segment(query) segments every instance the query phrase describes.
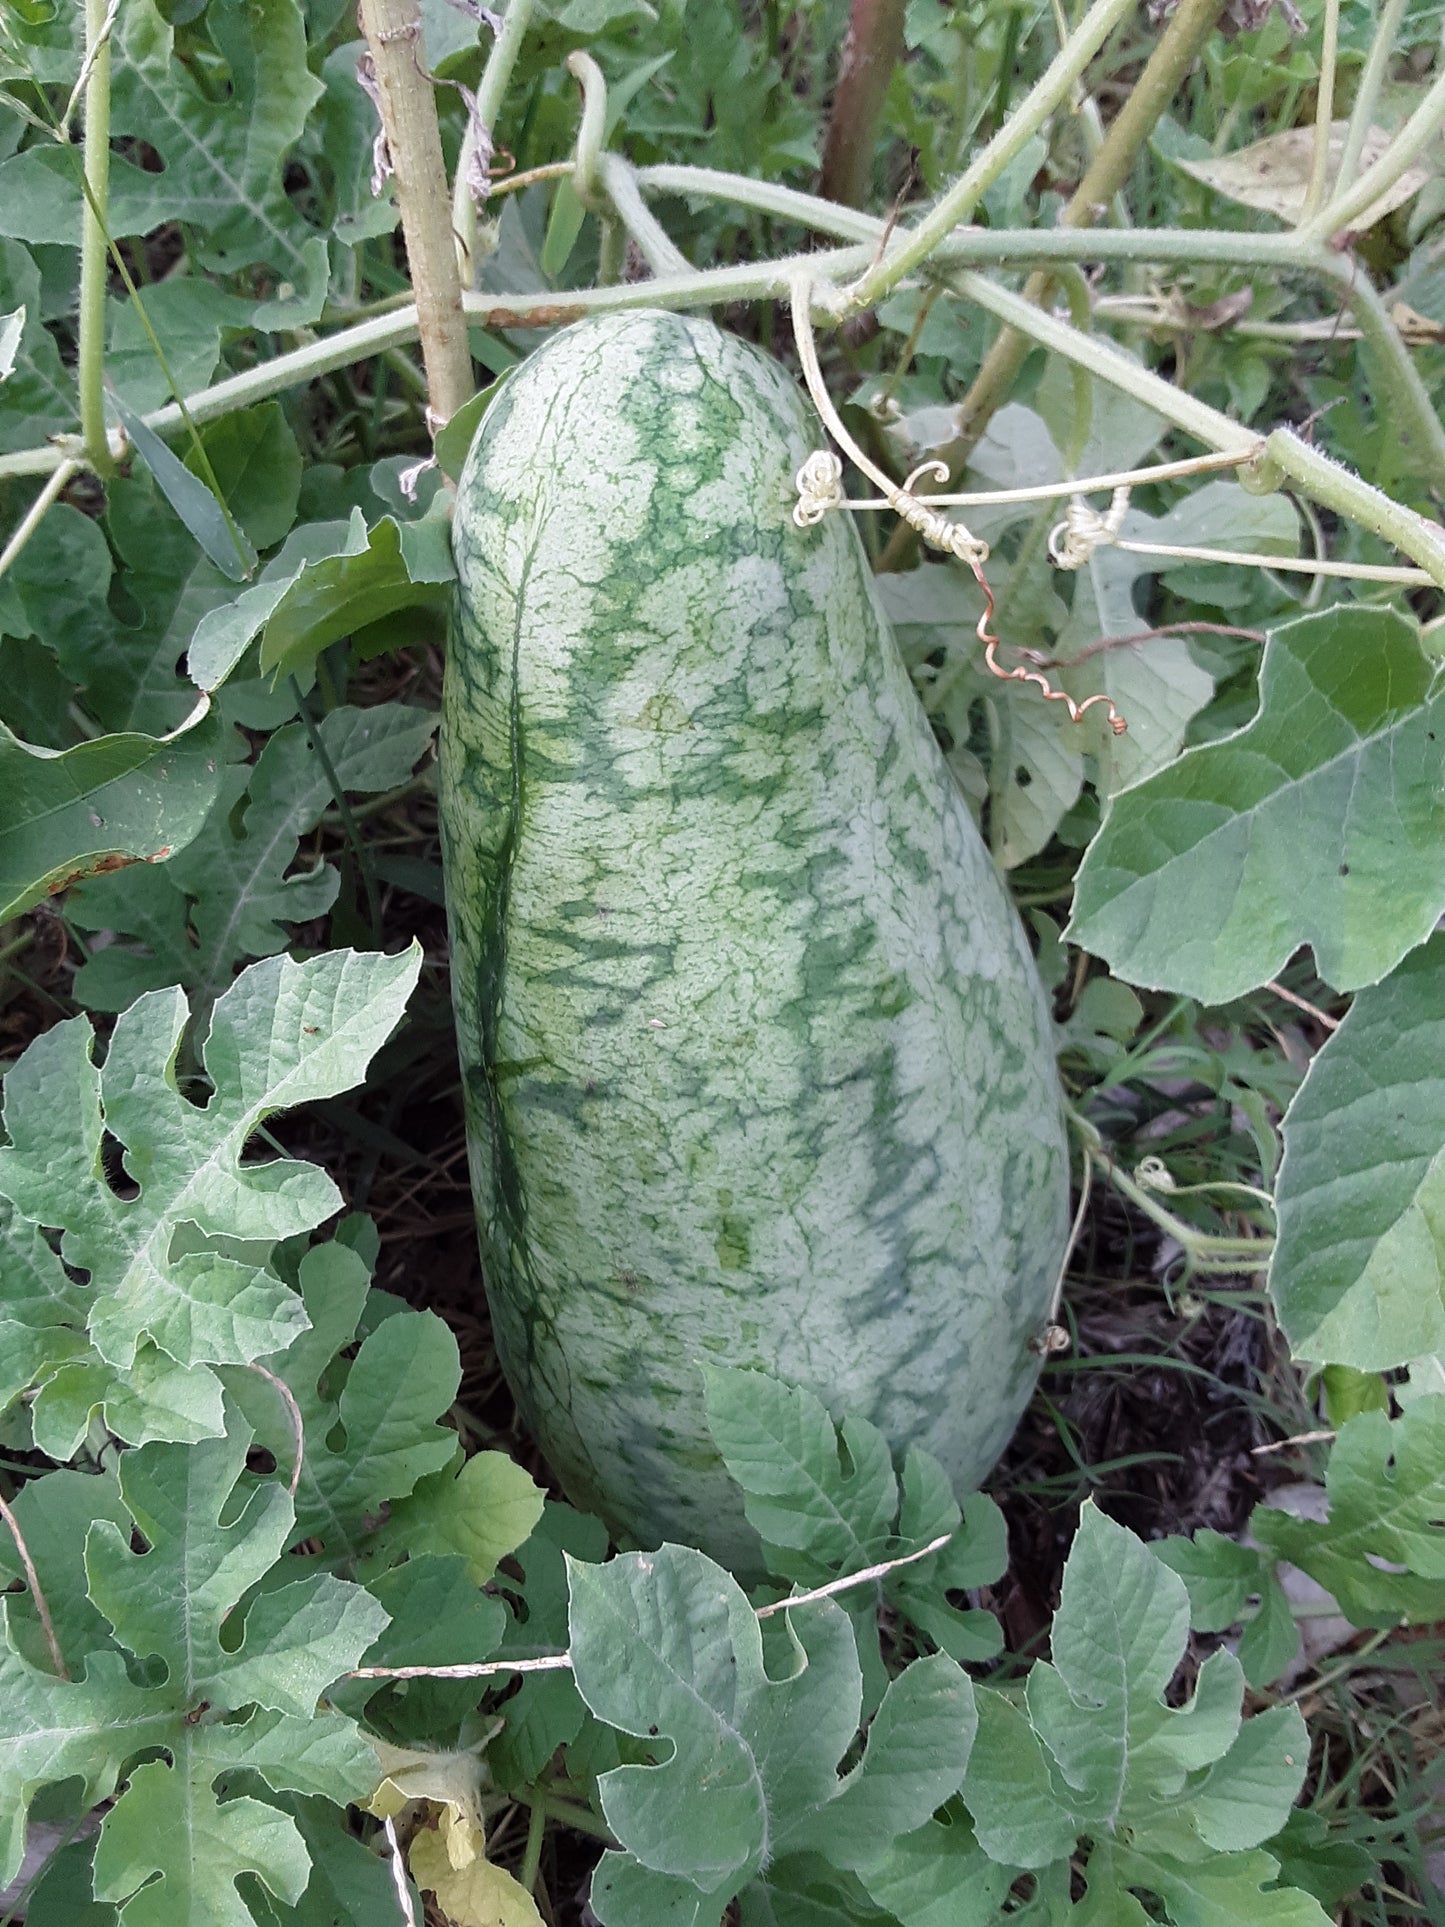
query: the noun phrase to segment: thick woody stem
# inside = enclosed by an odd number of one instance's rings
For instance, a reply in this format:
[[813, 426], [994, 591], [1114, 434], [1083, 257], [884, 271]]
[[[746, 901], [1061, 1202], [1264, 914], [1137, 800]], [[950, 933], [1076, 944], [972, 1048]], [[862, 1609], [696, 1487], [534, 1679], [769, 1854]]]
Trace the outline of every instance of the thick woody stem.
[[905, 0], [853, 0], [828, 126], [819, 190], [823, 197], [851, 206], [864, 206], [869, 196], [877, 131], [892, 73], [902, 50], [906, 7]]
[[[1125, 183], [1153, 127], [1172, 100], [1223, 12], [1223, 0], [1182, 0], [1061, 216], [1059, 226], [1084, 229], [1093, 225]], [[956, 413], [957, 434], [939, 454], [950, 472], [947, 487], [952, 487], [996, 411], [1009, 398], [1031, 344], [1027, 335], [1007, 328], [996, 339]], [[917, 556], [917, 537], [902, 523], [885, 545], [878, 566], [881, 571], [910, 567]], [[1053, 291], [1054, 275], [1045, 269], [1031, 274], [1023, 292], [1031, 304], [1042, 305]]]
[[417, 307], [419, 336], [428, 383], [431, 424], [434, 433], [472, 396], [474, 385], [450, 215], [450, 199], [437, 119], [433, 84], [423, 65], [424, 44], [418, 0], [361, 0], [361, 21], [374, 69], [378, 103], [393, 173]]

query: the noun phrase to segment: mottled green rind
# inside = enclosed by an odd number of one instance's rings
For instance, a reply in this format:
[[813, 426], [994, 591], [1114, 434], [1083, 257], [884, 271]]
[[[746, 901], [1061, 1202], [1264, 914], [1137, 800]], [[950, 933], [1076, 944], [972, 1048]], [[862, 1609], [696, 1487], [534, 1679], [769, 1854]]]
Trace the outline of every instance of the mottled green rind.
[[769, 358], [703, 320], [638, 311], [585, 322], [556, 336], [513, 376], [487, 415], [462, 475], [453, 526], [460, 595], [444, 698], [441, 791], [455, 995], [485, 1272], [501, 1359], [523, 1411], [570, 1494], [629, 1542], [689, 1541], [732, 1563], [751, 1563], [757, 1547], [706, 1431], [699, 1361], [761, 1366], [939, 1457], [961, 1492], [988, 1473], [1026, 1402], [1067, 1229], [1067, 1155], [1042, 993], [1020, 927], [917, 704], [846, 516], [801, 531], [791, 522], [794, 471], [822, 438], [792, 384]]

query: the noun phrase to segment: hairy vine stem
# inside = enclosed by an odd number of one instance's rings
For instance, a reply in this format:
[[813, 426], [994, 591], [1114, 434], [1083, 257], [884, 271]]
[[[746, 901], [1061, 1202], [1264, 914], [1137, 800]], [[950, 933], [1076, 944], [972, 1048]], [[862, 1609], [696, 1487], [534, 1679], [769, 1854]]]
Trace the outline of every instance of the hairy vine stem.
[[21, 1527], [12, 1509], [0, 1495], [0, 1518], [8, 1529], [13, 1540], [57, 1676], [66, 1681], [71, 1679], [57, 1635], [46, 1597], [41, 1585]]
[[79, 311], [78, 373], [79, 411], [87, 464], [102, 478], [113, 469], [104, 411], [104, 349], [106, 284], [109, 244], [106, 223], [109, 182], [110, 102], [110, 16], [105, 0], [85, 0], [86, 56], [89, 72], [85, 82], [84, 131], [84, 172], [87, 191], [82, 216]]
[[[365, 1667], [349, 1670], [344, 1678], [473, 1678], [550, 1671], [572, 1670], [569, 1652], [534, 1657], [447, 1666]], [[938, 1536], [920, 1548], [835, 1579], [816, 1588], [753, 1609], [759, 1620], [800, 1607], [817, 1603], [921, 1561], [944, 1548], [954, 1536], [954, 1530]]]

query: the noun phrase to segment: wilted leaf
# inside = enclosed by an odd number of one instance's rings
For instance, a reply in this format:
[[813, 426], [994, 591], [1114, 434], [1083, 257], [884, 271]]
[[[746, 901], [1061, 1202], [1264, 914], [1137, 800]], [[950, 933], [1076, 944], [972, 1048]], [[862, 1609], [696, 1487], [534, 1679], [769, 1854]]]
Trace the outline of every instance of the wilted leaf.
[[[1270, 135], [1236, 151], [1206, 161], [1176, 160], [1175, 164], [1192, 177], [1234, 202], [1267, 213], [1292, 226], [1302, 218], [1314, 160], [1315, 130], [1312, 124]], [[1418, 164], [1407, 169], [1384, 193], [1350, 223], [1352, 231], [1363, 232], [1411, 199], [1430, 178], [1426, 169]], [[1330, 124], [1326, 170], [1326, 194], [1334, 191], [1350, 122], [1340, 119]], [[1359, 163], [1361, 173], [1381, 158], [1393, 139], [1389, 131], [1373, 125], [1366, 133]]]

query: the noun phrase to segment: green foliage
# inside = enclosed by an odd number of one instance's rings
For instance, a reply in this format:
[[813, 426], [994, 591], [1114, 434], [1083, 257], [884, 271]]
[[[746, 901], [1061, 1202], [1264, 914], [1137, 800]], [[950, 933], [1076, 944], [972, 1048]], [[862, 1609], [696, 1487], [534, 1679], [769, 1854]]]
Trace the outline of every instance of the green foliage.
[[[450, 1038], [430, 1005], [382, 1059], [420, 958], [360, 955], [359, 886], [377, 886], [388, 938], [438, 899], [424, 758], [452, 571], [437, 475], [400, 482], [429, 446], [421, 361], [386, 309], [408, 299], [393, 196], [371, 194], [375, 110], [358, 84], [355, 11], [332, 0], [125, 0], [113, 19], [111, 181], [104, 213], [136, 290], [111, 273], [100, 320], [113, 425], [240, 375], [241, 388], [197, 411], [199, 444], [172, 410], [100, 486], [82, 472], [0, 570], [0, 945], [6, 1141], [0, 1148], [0, 1485], [38, 1580], [0, 1524], [0, 1875], [35, 1821], [105, 1809], [101, 1833], [61, 1849], [24, 1905], [32, 1927], [394, 1927], [401, 1910], [369, 1800], [388, 1759], [428, 1780], [415, 1870], [436, 1872], [452, 1793], [464, 1829], [532, 1809], [543, 1883], [601, 1850], [592, 1896], [605, 1927], [716, 1927], [731, 1893], [741, 1927], [1318, 1927], [1326, 1917], [1381, 1927], [1428, 1912], [1411, 1705], [1388, 1682], [1433, 1664], [1428, 1628], [1445, 1618], [1445, 1405], [1438, 620], [1430, 594], [1327, 583], [1101, 548], [1072, 576], [1046, 560], [1059, 500], [964, 511], [985, 538], [1006, 666], [1033, 650], [1056, 688], [1115, 700], [1126, 735], [983, 669], [972, 576], [941, 560], [877, 579], [922, 700], [1038, 939], [1067, 1085], [1120, 1172], [1157, 1156], [1185, 1189], [1152, 1197], [1194, 1227], [1262, 1231], [1283, 1135], [1270, 1300], [1295, 1356], [1329, 1368], [1321, 1395], [1259, 1337], [1247, 1292], [1225, 1298], [1155, 1241], [1129, 1244], [1124, 1328], [1157, 1261], [1188, 1332], [1222, 1305], [1283, 1430], [1338, 1429], [1298, 1455], [1329, 1501], [1324, 1525], [1270, 1503], [1271, 1467], [1248, 1530], [1142, 1542], [1086, 1507], [1045, 1661], [958, 1671], [1000, 1656], [1000, 1627], [970, 1596], [1005, 1571], [1001, 1512], [788, 1385], [713, 1365], [709, 1412], [760, 1546], [751, 1593], [684, 1548], [609, 1558], [606, 1533], [454, 1424], [461, 1360], [446, 1325], [370, 1285], [376, 1234], [357, 1218], [324, 1233], [341, 1191], [265, 1136], [271, 1115], [373, 1081], [343, 1121], [362, 1146], [356, 1196], [405, 1155], [412, 1101], [450, 1105]], [[1441, 477], [1426, 431], [1442, 403], [1439, 143], [1418, 193], [1350, 245], [1351, 290], [1222, 260], [1090, 270], [1091, 331], [1256, 433], [1296, 421], [1321, 450], [1434, 518]], [[608, 76], [610, 148], [639, 164], [691, 162], [812, 189], [849, 9], [843, 0], [543, 0], [495, 119], [499, 166], [565, 162], [577, 131], [576, 47]], [[0, 458], [76, 431], [82, 101], [54, 139], [82, 63], [83, 7], [17, 0], [0, 11]], [[1307, 154], [1320, 82], [1322, 0], [1302, 0], [1305, 31], [1231, 7], [1127, 178], [1111, 234], [1267, 226], [1229, 191], [1260, 162]], [[1054, 52], [1053, 20], [1038, 6], [909, 0], [868, 205], [899, 220], [958, 176]], [[949, 445], [994, 326], [980, 307], [922, 275], [876, 304], [877, 330], [819, 331], [827, 378], [855, 431], [896, 480]], [[1036, 349], [958, 483], [997, 490], [1195, 452], [1137, 400]], [[1127, 25], [969, 219], [1047, 230], [1158, 36]], [[594, 278], [599, 224], [567, 178], [482, 208], [479, 285], [564, 300]], [[1318, 1581], [1357, 1628], [1418, 1630], [1362, 1673], [1339, 1651], [1302, 1810], [1306, 1738], [1291, 1706], [1241, 1719], [1240, 1673], [1263, 1697], [1301, 1653], [1289, 1567]], [[1302, 526], [1290, 499], [1196, 478], [1135, 489], [1125, 538], [1294, 555]], [[739, 274], [814, 243], [792, 219], [686, 192], [648, 194], [689, 261]], [[458, 6], [423, 0], [447, 160], [494, 35]], [[1101, 1166], [1064, 1307], [1087, 1369], [1122, 1225]], [[1392, 129], [1433, 82], [1438, 0], [1411, 0], [1374, 118]], [[1037, 1527], [1010, 1584], [1041, 1586], [1065, 1450], [1025, 1476]], [[483, 1666], [566, 1653], [579, 1672], [353, 1680], [352, 1668]], [[1349, 115], [1379, 8], [1342, 10], [1335, 115]], [[1398, 561], [1382, 535], [1328, 516], [1306, 538], [1340, 561]], [[1413, 390], [1389, 373], [1390, 332], [1355, 341], [1374, 286], [1409, 337]], [[525, 329], [474, 325], [478, 365], [499, 375], [533, 346]], [[36, 500], [39, 466], [0, 475], [0, 549]], [[1273, 978], [1345, 1020], [1331, 1036], [1257, 987]], [[782, 1596], [903, 1559], [832, 1600], [775, 1612]], [[442, 432], [441, 466], [455, 476], [489, 389]], [[777, 348], [773, 307], [740, 299], [726, 325]], [[425, 1262], [400, 1232], [385, 1277], [410, 1293]], [[525, 1816], [490, 1843], [524, 1881]], [[347, 327], [365, 319], [383, 351], [345, 363]], [[1326, 994], [1289, 958], [1310, 944]], [[313, 359], [267, 389], [274, 357]], [[892, 523], [858, 518], [875, 557]], [[1074, 1447], [1074, 1400], [1048, 1409]], [[1130, 1474], [1089, 1465], [1101, 1495]]]
[[[263, 1798], [218, 1799], [217, 1780], [245, 1769], [273, 1792], [300, 1792], [342, 1802], [363, 1797], [375, 1780], [375, 1761], [351, 1719], [316, 1708], [324, 1688], [356, 1661], [386, 1621], [382, 1608], [361, 1589], [324, 1573], [297, 1579], [251, 1604], [240, 1643], [222, 1641], [222, 1623], [281, 1553], [293, 1517], [289, 1497], [276, 1483], [261, 1487], [233, 1511], [251, 1432], [233, 1412], [224, 1436], [192, 1446], [156, 1443], [122, 1456], [119, 1493], [143, 1551], [110, 1515], [95, 1518], [84, 1539], [89, 1595], [111, 1636], [67, 1653], [72, 1680], [57, 1679], [21, 1656], [8, 1600], [0, 1662], [4, 1670], [5, 1846], [0, 1871], [7, 1880], [19, 1863], [25, 1807], [39, 1788], [79, 1775], [90, 1803], [107, 1795], [136, 1753], [163, 1747], [169, 1759], [136, 1766], [102, 1827], [94, 1873], [96, 1897], [121, 1902], [123, 1921], [158, 1924], [204, 1907], [212, 1920], [244, 1927], [249, 1916], [233, 1883], [239, 1874], [254, 1872], [280, 1897], [294, 1903], [306, 1886], [310, 1859], [292, 1819]], [[43, 1590], [60, 1575], [40, 1571]]]
[[1070, 934], [1133, 981], [1173, 989], [1217, 1004], [1274, 977], [1301, 943], [1311, 944], [1321, 976], [1342, 990], [1375, 983], [1431, 930], [1445, 901], [1440, 804], [1427, 773], [1436, 767], [1443, 700], [1414, 628], [1390, 611], [1339, 607], [1272, 631], [1262, 667], [1259, 716], [1235, 737], [1193, 751], [1119, 800], [1080, 868]]
[[1304, 1779], [1309, 1744], [1298, 1709], [1285, 1706], [1241, 1721], [1243, 1680], [1238, 1662], [1222, 1651], [1203, 1662], [1191, 1697], [1176, 1707], [1163, 1698], [1186, 1649], [1190, 1614], [1184, 1583], [1131, 1534], [1086, 1506], [1068, 1563], [1051, 1636], [1053, 1661], [1034, 1664], [1021, 1702], [999, 1690], [980, 1691], [978, 1734], [963, 1788], [984, 1851], [1001, 1863], [1040, 1868], [1073, 1855], [1081, 1835], [1094, 1844], [1086, 1865], [1091, 1908], [1103, 1907], [1105, 1894], [1121, 1912], [1099, 1918], [1146, 1918], [1125, 1890], [1142, 1888], [1159, 1897], [1177, 1927], [1192, 1927], [1195, 1920], [1324, 1923], [1309, 1897], [1294, 1894], [1261, 1901], [1258, 1888], [1276, 1877], [1278, 1864], [1256, 1850], [1283, 1826]]
[[1292, 1348], [1302, 1357], [1376, 1371], [1445, 1349], [1445, 1155], [1440, 1126], [1445, 1093], [1445, 938], [1437, 935], [1406, 957], [1384, 981], [1363, 991], [1338, 1030], [1317, 1055], [1284, 1124], [1285, 1153], [1278, 1184], [1279, 1242], [1270, 1275], [1271, 1293]]
[[843, 1867], [876, 1857], [917, 1818], [956, 1791], [973, 1737], [973, 1693], [967, 1677], [943, 1654], [916, 1661], [887, 1688], [859, 1765], [840, 1783], [837, 1765], [854, 1740], [862, 1707], [862, 1676], [849, 1619], [829, 1600], [791, 1610], [769, 1640], [736, 1583], [701, 1553], [668, 1545], [656, 1554], [622, 1555], [604, 1567], [570, 1564], [571, 1651], [578, 1690], [596, 1717], [640, 1739], [671, 1741], [671, 1758], [615, 1768], [598, 1782], [603, 1811], [624, 1851], [605, 1854], [593, 1887], [593, 1906], [607, 1927], [629, 1927], [638, 1907], [706, 1920], [702, 1899], [719, 1908], [761, 1869], [790, 1854], [815, 1848]]
[[[848, 1420], [838, 1429], [813, 1394], [762, 1374], [704, 1365], [709, 1427], [730, 1473], [743, 1490], [746, 1516], [761, 1538], [768, 1571], [807, 1588], [885, 1561], [910, 1559], [879, 1581], [879, 1598], [955, 1661], [989, 1659], [1002, 1643], [992, 1614], [952, 1606], [947, 1597], [1000, 1579], [1006, 1566], [1005, 1526], [996, 1506], [982, 1494], [970, 1495], [962, 1515], [942, 1470], [927, 1452], [914, 1448], [906, 1457], [900, 1486], [885, 1439], [866, 1421]], [[949, 1543], [920, 1559], [915, 1556], [945, 1536]]]
[[1382, 1412], [1363, 1412], [1342, 1426], [1326, 1470], [1329, 1521], [1322, 1525], [1265, 1506], [1256, 1509], [1251, 1525], [1255, 1535], [1270, 1554], [1300, 1566], [1332, 1593], [1356, 1625], [1429, 1624], [1445, 1615], [1445, 1530], [1441, 1523], [1445, 1497], [1445, 1398], [1429, 1395], [1413, 1403], [1393, 1422]]
[[[198, 1438], [220, 1430], [220, 1386], [211, 1366], [252, 1361], [294, 1338], [306, 1325], [302, 1303], [267, 1263], [276, 1241], [307, 1232], [333, 1212], [340, 1199], [323, 1171], [298, 1160], [242, 1161], [259, 1126], [277, 1111], [343, 1091], [356, 1082], [399, 1019], [421, 964], [416, 950], [396, 958], [338, 952], [299, 966], [283, 958], [253, 966], [214, 1007], [199, 1058], [209, 1100], [199, 1104], [181, 1090], [178, 1065], [187, 1015], [182, 991], [150, 992], [117, 1020], [102, 1068], [94, 1063], [94, 1033], [85, 1018], [68, 1019], [42, 1035], [20, 1058], [5, 1081], [4, 1119], [10, 1145], [0, 1149], [0, 1195], [14, 1207], [2, 1234], [17, 1262], [6, 1265], [3, 1305], [39, 1391], [33, 1414], [37, 1442], [63, 1460], [76, 1449], [96, 1408], [123, 1438]], [[120, 1146], [132, 1196], [117, 1188], [104, 1162], [107, 1137]], [[40, 1228], [61, 1233], [57, 1255]]]
[[328, 712], [313, 729], [300, 720], [273, 731], [252, 767], [233, 766], [224, 773], [220, 796], [188, 850], [144, 877], [99, 878], [73, 894], [69, 914], [84, 929], [103, 929], [138, 940], [146, 951], [113, 942], [93, 954], [76, 975], [76, 996], [93, 1010], [118, 1010], [144, 990], [178, 983], [200, 1000], [215, 998], [231, 982], [236, 966], [247, 958], [271, 955], [287, 947], [286, 925], [305, 923], [331, 909], [341, 884], [338, 870], [323, 860], [300, 872], [293, 871], [301, 840], [313, 832], [338, 795], [383, 792], [404, 782], [435, 731], [435, 716], [430, 711], [387, 702], [364, 709], [343, 705]]

